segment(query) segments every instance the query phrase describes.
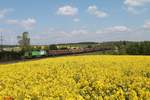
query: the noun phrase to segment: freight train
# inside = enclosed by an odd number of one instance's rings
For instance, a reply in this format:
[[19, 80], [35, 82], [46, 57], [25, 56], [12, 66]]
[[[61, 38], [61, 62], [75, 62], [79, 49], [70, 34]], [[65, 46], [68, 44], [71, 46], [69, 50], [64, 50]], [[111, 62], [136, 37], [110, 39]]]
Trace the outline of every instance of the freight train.
[[65, 55], [78, 54], [91, 52], [102, 51], [110, 50], [110, 48], [81, 48], [77, 49], [72, 49], [58, 50], [47, 50], [49, 51], [44, 50], [28, 51], [24, 53], [24, 57], [25, 59], [32, 58], [38, 58], [42, 57], [55, 56]]

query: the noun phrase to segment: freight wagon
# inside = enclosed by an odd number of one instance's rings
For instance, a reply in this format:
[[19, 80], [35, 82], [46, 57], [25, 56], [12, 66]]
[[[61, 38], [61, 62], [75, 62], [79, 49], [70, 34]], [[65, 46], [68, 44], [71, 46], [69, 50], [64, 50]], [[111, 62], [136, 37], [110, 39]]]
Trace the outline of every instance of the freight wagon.
[[69, 51], [73, 54], [77, 54], [85, 52], [84, 51], [84, 49], [72, 49]]
[[66, 55], [72, 54], [71, 53], [71, 51], [69, 50], [49, 50], [48, 55], [51, 56]]

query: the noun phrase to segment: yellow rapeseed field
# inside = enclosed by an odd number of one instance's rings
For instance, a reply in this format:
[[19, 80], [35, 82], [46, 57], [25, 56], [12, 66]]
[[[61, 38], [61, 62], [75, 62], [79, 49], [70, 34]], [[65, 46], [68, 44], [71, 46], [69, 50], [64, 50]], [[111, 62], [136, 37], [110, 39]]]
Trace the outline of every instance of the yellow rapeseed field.
[[0, 64], [0, 99], [9, 98], [13, 98], [16, 100], [104, 100], [150, 100], [150, 57], [146, 56], [96, 56], [91, 55], [87, 56], [68, 56], [64, 57], [48, 58], [40, 60], [21, 62], [14, 64]]

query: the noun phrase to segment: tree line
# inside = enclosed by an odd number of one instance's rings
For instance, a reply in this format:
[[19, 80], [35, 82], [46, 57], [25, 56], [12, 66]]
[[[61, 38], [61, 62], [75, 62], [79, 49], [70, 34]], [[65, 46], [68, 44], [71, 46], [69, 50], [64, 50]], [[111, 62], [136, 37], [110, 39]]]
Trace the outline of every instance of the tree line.
[[[123, 55], [150, 55], [150, 41], [130, 42], [132, 41], [115, 41], [117, 42], [112, 41], [110, 42], [106, 42], [100, 43], [94, 42], [90, 42], [76, 43], [78, 44], [74, 43], [70, 45], [77, 45], [82, 48], [86, 47], [85, 46], [85, 44], [87, 48], [110, 48], [110, 51], [108, 52], [104, 51], [100, 54], [106, 54]], [[22, 50], [18, 52], [14, 51], [9, 51], [11, 52], [5, 51], [1, 51], [0, 54], [0, 62], [2, 58], [3, 59], [20, 59], [21, 55], [22, 57], [24, 53], [28, 51], [39, 50], [47, 50], [45, 51], [52, 50], [56, 50], [60, 49], [65, 50], [63, 49], [68, 49], [67, 47], [63, 46], [65, 47], [58, 48], [58, 46], [63, 45], [61, 44], [51, 45], [47, 46], [43, 46], [45, 48], [41, 48], [43, 47], [41, 46], [36, 46], [36, 49], [35, 47], [31, 45], [30, 40], [31, 40], [29, 36], [29, 34], [28, 32], [24, 32], [19, 36], [17, 37], [19, 46], [21, 49]], [[65, 45], [67, 46], [69, 43], [67, 44], [63, 44]], [[84, 43], [84, 47], [83, 45]]]
[[105, 42], [100, 44], [102, 45], [100, 45], [102, 48], [107, 47], [111, 48], [111, 51], [107, 54], [111, 54], [126, 55], [150, 55], [150, 41], [143, 41], [135, 42], [131, 41], [133, 42], [129, 41], [119, 41], [113, 42], [113, 41], [111, 42]]
[[135, 42], [129, 45], [126, 49], [127, 54], [134, 55], [150, 55], [150, 42], [149, 41], [145, 41], [143, 42]]

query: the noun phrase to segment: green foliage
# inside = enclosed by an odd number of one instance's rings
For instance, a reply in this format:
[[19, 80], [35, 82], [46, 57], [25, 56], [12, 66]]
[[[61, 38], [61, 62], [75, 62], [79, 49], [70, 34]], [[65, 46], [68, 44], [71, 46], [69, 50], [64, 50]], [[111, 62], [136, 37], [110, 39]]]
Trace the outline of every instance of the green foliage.
[[66, 47], [61, 47], [58, 49], [63, 50], [69, 49]]
[[18, 52], [10, 51], [12, 52], [2, 51], [4, 52], [0, 52], [0, 61], [4, 61], [13, 60], [20, 60], [23, 54], [23, 52]]
[[51, 50], [58, 50], [57, 45], [50, 45], [49, 48]]
[[129, 45], [126, 50], [127, 52], [127, 54], [136, 55], [150, 55], [150, 42], [146, 41], [142, 42], [137, 42]]
[[92, 45], [88, 45], [87, 48], [92, 48]]

